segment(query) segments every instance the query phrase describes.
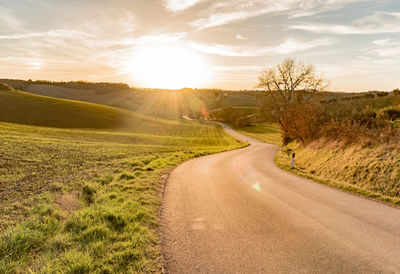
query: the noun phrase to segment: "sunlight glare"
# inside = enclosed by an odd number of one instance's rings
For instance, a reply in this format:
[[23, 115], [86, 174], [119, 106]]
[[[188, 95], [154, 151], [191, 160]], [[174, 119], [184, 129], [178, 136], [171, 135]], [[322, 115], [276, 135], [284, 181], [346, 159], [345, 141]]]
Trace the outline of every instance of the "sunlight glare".
[[133, 59], [128, 69], [133, 75], [135, 83], [145, 87], [175, 89], [187, 87], [195, 88], [205, 84], [207, 76], [207, 69], [205, 61], [195, 54], [182, 48], [174, 47], [154, 47], [144, 49], [138, 52]]

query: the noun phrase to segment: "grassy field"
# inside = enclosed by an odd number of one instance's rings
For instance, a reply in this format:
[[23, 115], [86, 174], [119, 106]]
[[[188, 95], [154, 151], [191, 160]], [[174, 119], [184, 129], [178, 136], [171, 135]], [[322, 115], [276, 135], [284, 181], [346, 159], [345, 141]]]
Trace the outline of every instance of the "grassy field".
[[0, 104], [5, 108], [0, 111], [0, 227], [0, 273], [30, 272], [51, 273], [161, 272], [159, 238], [157, 231], [162, 189], [168, 172], [175, 166], [188, 159], [225, 150], [238, 148], [244, 145], [224, 133], [219, 127], [174, 119], [170, 116], [166, 119], [139, 114], [125, 109], [34, 95], [16, 91], [0, 91]]
[[234, 129], [243, 134], [253, 138], [267, 143], [274, 144], [281, 146], [282, 144], [280, 128], [279, 129], [279, 124], [275, 123], [263, 123], [259, 124], [251, 125], [244, 127], [240, 128], [236, 128]]
[[[295, 174], [347, 191], [394, 205], [400, 205], [400, 154], [397, 146], [382, 145], [378, 146], [363, 147], [359, 145], [344, 146], [340, 143], [324, 142], [320, 140], [304, 146], [294, 142], [278, 152], [275, 158], [276, 164], [280, 167]], [[281, 146], [281, 136], [278, 124], [258, 124], [237, 129], [241, 133], [267, 143], [275, 144]], [[295, 169], [290, 169], [291, 155], [294, 151], [296, 154], [296, 162]]]

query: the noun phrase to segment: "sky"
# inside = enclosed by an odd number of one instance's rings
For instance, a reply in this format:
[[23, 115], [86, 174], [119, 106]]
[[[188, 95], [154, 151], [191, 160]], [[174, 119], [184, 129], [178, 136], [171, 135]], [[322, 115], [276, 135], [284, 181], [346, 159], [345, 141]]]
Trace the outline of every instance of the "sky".
[[176, 88], [191, 87], [196, 88], [251, 89], [256, 85], [258, 76], [263, 68], [271, 67], [287, 58], [293, 58], [313, 65], [330, 80], [330, 90], [346, 91], [390, 90], [400, 87], [400, 0], [281, 0], [115, 0], [0, 0], [0, 78], [63, 80], [77, 80], [123, 82], [139, 87]]

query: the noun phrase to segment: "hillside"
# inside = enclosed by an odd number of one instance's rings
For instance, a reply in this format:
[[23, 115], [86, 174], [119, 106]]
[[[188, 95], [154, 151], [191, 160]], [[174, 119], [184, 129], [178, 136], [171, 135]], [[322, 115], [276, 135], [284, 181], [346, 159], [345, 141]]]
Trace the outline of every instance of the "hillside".
[[121, 85], [113, 86], [107, 89], [99, 89], [98, 84], [94, 83], [66, 83], [62, 82], [58, 83], [41, 81], [36, 82], [19, 80], [1, 79], [0, 81], [9, 84], [15, 88], [35, 94], [59, 98], [89, 102], [121, 108], [150, 116], [174, 120], [178, 119], [184, 115], [189, 115], [194, 113], [208, 111], [214, 108], [229, 107], [254, 107], [258, 105], [258, 101], [253, 93], [247, 92], [226, 92], [227, 96], [222, 99], [217, 107], [217, 98], [214, 91], [198, 90], [187, 89], [181, 90], [143, 90], [131, 88]]
[[[216, 133], [219, 131], [213, 126], [206, 125], [200, 126], [193, 122], [181, 121], [180, 117], [176, 117], [173, 121], [171, 116], [166, 119], [146, 115], [114, 107], [103, 105], [37, 95], [26, 92], [11, 90], [0, 90], [0, 122], [12, 123], [16, 124], [59, 128], [103, 130], [95, 134], [82, 132], [76, 135], [86, 136], [90, 139], [99, 139], [116, 140], [116, 142], [128, 142], [142, 144], [171, 144], [176, 143], [178, 139], [183, 144], [189, 144], [194, 140], [191, 138], [201, 138], [206, 142], [210, 130]], [[178, 105], [160, 105], [159, 107], [161, 112], [168, 116], [171, 111], [176, 111]], [[72, 136], [78, 131], [72, 131], [68, 134]]]
[[112, 128], [120, 126], [125, 118], [123, 114], [117, 110], [110, 107], [81, 102], [53, 98], [35, 95], [25, 92], [13, 90], [0, 90], [0, 121], [4, 122], [30, 125], [55, 127], [64, 128]]

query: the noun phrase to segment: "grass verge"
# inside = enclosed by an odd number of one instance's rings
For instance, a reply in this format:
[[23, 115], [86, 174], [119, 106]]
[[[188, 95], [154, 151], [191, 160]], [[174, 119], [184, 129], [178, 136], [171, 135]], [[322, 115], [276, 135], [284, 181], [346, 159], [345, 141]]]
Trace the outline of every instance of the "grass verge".
[[[397, 167], [400, 159], [393, 159], [390, 161], [383, 161], [382, 156], [386, 157], [394, 152], [379, 147], [367, 149], [355, 146], [349, 147], [342, 147], [338, 146], [332, 148], [333, 144], [327, 144], [317, 149], [313, 148], [312, 144], [306, 147], [303, 147], [297, 144], [291, 144], [288, 148], [279, 150], [275, 157], [275, 162], [280, 168], [298, 175], [315, 181], [327, 185], [371, 199], [382, 202], [394, 206], [400, 206], [399, 179], [400, 173]], [[296, 164], [294, 169], [290, 169], [290, 153], [296, 152]]]
[[[294, 142], [279, 150], [275, 157], [275, 162], [278, 167], [302, 177], [374, 200], [380, 201], [393, 206], [400, 206], [400, 158], [397, 148], [386, 146], [378, 146], [364, 147], [355, 145], [348, 147], [335, 143], [325, 143], [321, 141], [304, 146]], [[281, 141], [279, 125], [275, 124], [260, 124], [237, 129], [243, 134], [267, 143], [277, 144], [281, 147]], [[294, 151], [296, 154], [296, 164], [294, 169], [290, 169], [291, 155]]]

